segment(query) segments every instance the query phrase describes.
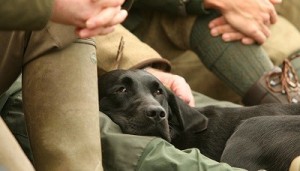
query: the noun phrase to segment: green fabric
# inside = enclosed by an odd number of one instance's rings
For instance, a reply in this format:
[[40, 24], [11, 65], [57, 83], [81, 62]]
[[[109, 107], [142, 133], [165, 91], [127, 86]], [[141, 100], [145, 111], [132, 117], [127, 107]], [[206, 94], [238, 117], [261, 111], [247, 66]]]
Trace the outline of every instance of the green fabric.
[[53, 0], [1, 0], [0, 3], [1, 3], [0, 8], [0, 30], [34, 30], [43, 28], [46, 24], [49, 19], [52, 10], [52, 6]]
[[147, 145], [154, 137], [145, 137], [126, 134], [122, 134], [122, 133], [118, 125], [117, 125], [109, 119], [107, 115], [100, 113], [100, 117], [101, 139], [102, 150], [103, 162], [103, 166], [104, 170], [111, 171], [133, 171], [137, 167], [137, 163], [144, 150]]
[[211, 105], [214, 105], [224, 107], [241, 107], [241, 105], [226, 101], [218, 101], [207, 96], [197, 92], [193, 91], [193, 95], [195, 100], [195, 106], [198, 107], [203, 107]]
[[156, 171], [160, 170], [165, 171], [235, 171], [243, 171], [244, 169], [235, 168], [231, 167], [227, 164], [223, 163], [219, 163], [208, 158], [202, 155], [199, 150], [194, 148], [181, 151], [177, 149], [172, 145], [161, 139], [157, 138], [148, 144], [143, 154], [140, 159], [138, 164], [137, 171]]
[[[213, 171], [224, 171], [242, 170], [244, 169], [233, 168], [226, 164], [216, 162], [202, 155], [198, 149], [189, 149], [181, 151], [177, 149], [172, 145], [160, 138], [147, 136], [138, 136], [126, 134], [122, 134], [119, 126], [114, 123], [104, 114], [100, 113], [101, 137], [104, 170], [111, 171], [131, 171], [135, 170], [140, 171], [155, 171], [159, 170], [166, 171], [199, 171], [197, 170], [206, 171], [204, 170]], [[214, 104], [220, 106], [240, 106], [229, 102], [217, 101], [201, 94], [196, 92], [193, 92], [197, 106], [200, 107]]]
[[[181, 151], [177, 149], [172, 145], [160, 138], [148, 136], [140, 136], [125, 134], [122, 133], [118, 125], [117, 125], [106, 115], [100, 112], [101, 143], [102, 149], [104, 170], [111, 171], [146, 171], [151, 170], [155, 171], [159, 170], [166, 171], [199, 171], [197, 170], [206, 171], [218, 171], [222, 170], [234, 171], [232, 170], [242, 171], [242, 169], [233, 168], [226, 164], [216, 162], [202, 155], [198, 149], [189, 149]], [[28, 157], [32, 160], [32, 157], [24, 121], [24, 115], [22, 111], [22, 93], [19, 89], [17, 92], [12, 94], [5, 105], [4, 109], [1, 111], [1, 115], [4, 119], [9, 127], [12, 131]], [[195, 100], [198, 107], [210, 105], [229, 106], [240, 106], [229, 102], [214, 101], [215, 100], [201, 94], [194, 92]], [[20, 80], [14, 84], [19, 86]]]
[[190, 44], [192, 49], [200, 58], [205, 66], [209, 69], [221, 79], [225, 83], [239, 94], [239, 95], [244, 96], [251, 86], [262, 76], [264, 72], [269, 71], [274, 67], [271, 61], [265, 52], [260, 46], [255, 44], [246, 46], [239, 42], [231, 42], [227, 43], [222, 40], [221, 37], [212, 37], [210, 34], [210, 30], [207, 26], [210, 21], [218, 15], [217, 13], [211, 13], [211, 15], [204, 16], [197, 19], [193, 27], [190, 37]]

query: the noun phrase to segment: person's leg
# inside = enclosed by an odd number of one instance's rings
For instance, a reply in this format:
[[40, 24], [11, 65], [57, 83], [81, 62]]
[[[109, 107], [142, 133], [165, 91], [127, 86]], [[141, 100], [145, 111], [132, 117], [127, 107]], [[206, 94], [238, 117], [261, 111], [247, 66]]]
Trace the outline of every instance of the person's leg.
[[300, 30], [300, 24], [299, 20], [300, 10], [300, 1], [298, 0], [285, 0], [280, 4], [276, 5], [276, 11], [282, 16], [289, 20], [291, 23], [295, 25], [298, 30]]
[[219, 37], [212, 37], [210, 34], [210, 30], [207, 23], [217, 16], [217, 14], [203, 17], [198, 17], [192, 29], [190, 37], [190, 42], [192, 50], [199, 56], [204, 64], [208, 68], [226, 83], [240, 95], [243, 97], [250, 88], [264, 73], [264, 72], [269, 71], [274, 67], [267, 55], [260, 46], [256, 45], [245, 46], [239, 42], [232, 42], [226, 43]]
[[102, 170], [99, 128], [97, 76], [97, 65], [94, 42], [88, 39], [84, 40], [78, 40], [73, 36], [66, 36], [74, 33], [74, 29], [60, 25], [51, 24], [44, 30], [32, 33], [24, 58], [23, 77], [23, 90], [24, 110], [27, 128], [33, 153], [34, 161], [34, 166], [39, 170]]
[[34, 169], [32, 165], [26, 156], [13, 136], [3, 121], [1, 117], [0, 118], [0, 150], [1, 148], [0, 155], [0, 170], [22, 171], [24, 170], [29, 171], [33, 171]]
[[0, 84], [0, 95], [6, 91], [11, 85], [19, 75], [21, 73], [22, 63], [23, 54], [24, 50], [24, 46], [26, 37], [25, 32], [20, 32], [22, 31], [16, 32], [4, 32], [0, 31]]
[[[174, 58], [177, 49], [186, 50], [192, 49], [202, 61], [207, 68], [208, 68], [232, 89], [245, 99], [244, 102], [250, 105], [262, 103], [273, 102], [289, 103], [290, 101], [285, 94], [277, 93], [272, 92], [265, 84], [265, 78], [266, 72], [271, 72], [274, 67], [269, 57], [261, 47], [257, 45], [246, 46], [238, 42], [232, 42], [226, 43], [219, 37], [211, 37], [208, 25], [209, 21], [210, 21], [219, 14], [213, 13], [211, 15], [201, 16], [177, 17], [160, 14], [155, 13], [145, 25], [141, 25], [139, 29], [136, 29], [134, 33], [165, 57]], [[254, 97], [245, 97], [246, 94], [254, 94], [258, 95], [255, 100], [249, 102], [247, 99], [251, 99]]]
[[[25, 36], [25, 32], [0, 32], [0, 79], [0, 112], [9, 95], [6, 91], [18, 76], [21, 72], [22, 60], [22, 56], [24, 49]], [[30, 171], [34, 169], [28, 158], [27, 158], [22, 150], [16, 140], [6, 126], [1, 117], [0, 118], [0, 170], [10, 170], [19, 171], [26, 170]]]
[[[281, 65], [284, 59], [291, 57], [294, 53], [300, 52], [300, 33], [294, 25], [283, 17], [279, 15], [277, 22], [273, 25], [270, 27], [271, 33], [271, 35], [267, 40], [262, 46], [263, 48], [267, 53], [269, 57], [274, 64], [275, 65]], [[298, 66], [300, 65], [294, 65], [294, 67]]]
[[[219, 37], [212, 37], [210, 34], [210, 29], [207, 27], [209, 22], [218, 14], [212, 14], [205, 17], [198, 17], [192, 29], [190, 43], [191, 41], [191, 47], [201, 59], [204, 64], [215, 74], [241, 96], [243, 97], [243, 103], [247, 105], [254, 105], [264, 103], [271, 103], [275, 102], [286, 103], [296, 103], [300, 100], [299, 89], [294, 89], [294, 85], [289, 83], [288, 79], [294, 79], [296, 83], [295, 84], [297, 87], [298, 82], [296, 74], [291, 72], [293, 78], [287, 78], [291, 76], [286, 74], [286, 72], [276, 72], [271, 70], [275, 68], [267, 54], [264, 51], [260, 45], [250, 45], [246, 46], [239, 42], [230, 42], [226, 43]], [[292, 71], [286, 64], [284, 69]], [[283, 82], [277, 81], [277, 79], [281, 80]]]
[[290, 166], [289, 171], [299, 171], [300, 169], [300, 156], [299, 156], [295, 158], [292, 162]]

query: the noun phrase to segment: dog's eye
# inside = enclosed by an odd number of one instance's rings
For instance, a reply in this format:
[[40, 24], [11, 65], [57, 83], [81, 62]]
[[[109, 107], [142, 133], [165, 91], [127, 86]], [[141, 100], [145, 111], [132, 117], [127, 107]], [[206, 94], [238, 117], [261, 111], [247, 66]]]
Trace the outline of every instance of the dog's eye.
[[162, 89], [158, 88], [160, 89], [158, 89], [153, 93], [156, 95], [161, 95], [163, 93]]
[[125, 87], [121, 87], [119, 88], [114, 92], [119, 93], [123, 93], [127, 92], [127, 89]]

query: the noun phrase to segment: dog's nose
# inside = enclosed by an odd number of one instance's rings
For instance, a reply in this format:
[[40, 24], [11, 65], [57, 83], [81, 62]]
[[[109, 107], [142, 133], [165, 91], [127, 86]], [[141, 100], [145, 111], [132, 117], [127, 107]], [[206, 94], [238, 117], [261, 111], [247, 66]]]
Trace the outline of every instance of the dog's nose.
[[164, 109], [162, 107], [158, 106], [149, 106], [147, 109], [145, 115], [146, 113], [146, 116], [155, 122], [159, 122], [165, 119], [166, 117], [166, 113]]

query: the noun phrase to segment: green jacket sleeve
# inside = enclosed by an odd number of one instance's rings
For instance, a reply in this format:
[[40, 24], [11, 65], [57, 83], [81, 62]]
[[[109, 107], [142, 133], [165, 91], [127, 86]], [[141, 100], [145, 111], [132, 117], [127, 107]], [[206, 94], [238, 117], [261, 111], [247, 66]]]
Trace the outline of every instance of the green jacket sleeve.
[[152, 1], [146, 0], [135, 0], [134, 4], [133, 6], [137, 8], [143, 9], [147, 9], [156, 10], [172, 14], [183, 15], [189, 14], [193, 14], [198, 15], [207, 13], [207, 12], [203, 7], [203, 0], [156, 0], [150, 0]]
[[53, 0], [1, 0], [0, 11], [0, 30], [35, 30], [43, 28], [46, 24], [51, 14]]
[[215, 161], [208, 158], [201, 154], [199, 150], [194, 148], [181, 151], [177, 149], [172, 145], [165, 141], [158, 138], [153, 140], [148, 144], [143, 153], [139, 161], [137, 170], [144, 171], [166, 170], [179, 171], [245, 171], [244, 169], [234, 168], [225, 163], [219, 163]]
[[231, 167], [227, 164], [214, 161], [202, 155], [199, 150], [194, 148], [181, 151], [166, 141], [160, 138], [148, 136], [139, 136], [126, 134], [122, 134], [120, 128], [105, 115], [101, 113], [100, 114], [101, 138], [104, 170], [112, 171], [116, 171], [120, 170], [125, 171], [197, 171], [244, 171], [246, 170]]

